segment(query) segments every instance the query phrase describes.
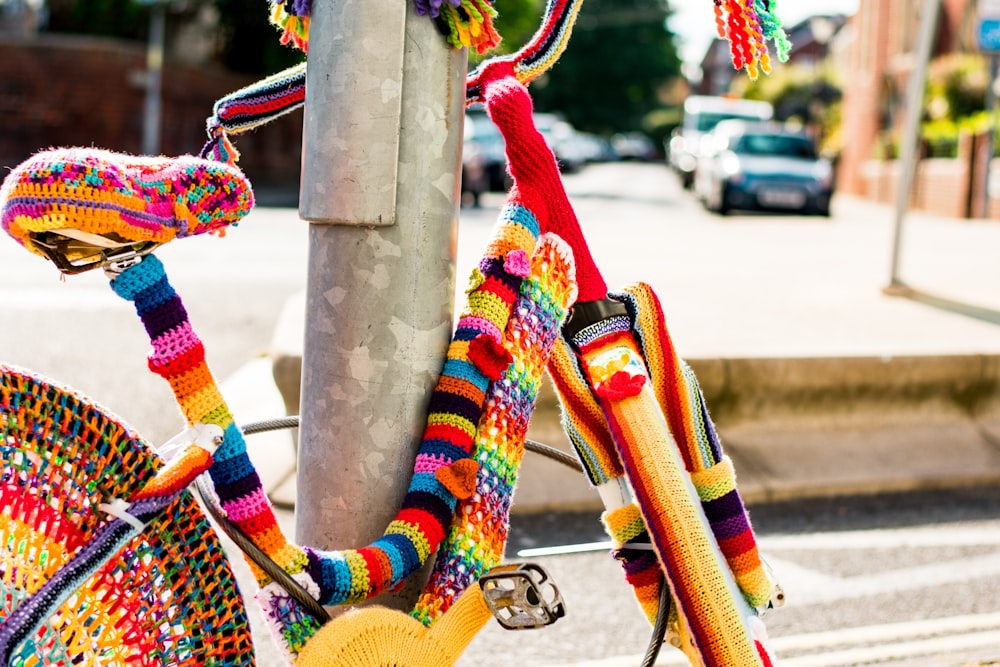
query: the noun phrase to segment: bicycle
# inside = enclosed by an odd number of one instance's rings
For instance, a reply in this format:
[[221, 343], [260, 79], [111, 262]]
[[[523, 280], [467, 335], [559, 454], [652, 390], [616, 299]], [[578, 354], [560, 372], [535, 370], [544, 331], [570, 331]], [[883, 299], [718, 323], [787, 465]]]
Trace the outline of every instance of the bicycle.
[[[0, 631], [0, 662], [27, 664], [59, 652], [108, 661], [121, 648], [178, 664], [241, 664], [250, 650], [238, 597], [226, 588], [224, 612], [181, 597], [189, 576], [200, 576], [207, 591], [232, 578], [186, 488], [196, 480], [221, 526], [238, 538], [262, 588], [258, 594], [276, 636], [297, 664], [372, 664], [373, 656], [406, 664], [449, 664], [492, 613], [511, 629], [547, 625], [563, 614], [562, 600], [544, 572], [532, 566], [500, 566], [511, 490], [497, 491], [494, 451], [510, 457], [516, 471], [538, 381], [548, 366], [563, 398], [571, 437], [590, 479], [608, 505], [605, 521], [641, 605], [655, 626], [654, 641], [671, 624], [683, 651], [702, 664], [772, 664], [755, 618], [772, 600], [773, 584], [759, 560], [730, 464], [724, 459], [695, 380], [672, 351], [655, 295], [642, 285], [609, 295], [566, 197], [554, 159], [533, 126], [526, 84], [550, 66], [564, 47], [580, 2], [550, 2], [540, 32], [514, 56], [490, 59], [468, 78], [467, 98], [482, 102], [506, 138], [514, 185], [483, 260], [471, 276], [468, 307], [462, 312], [431, 407], [407, 499], [382, 538], [362, 549], [328, 553], [292, 544], [280, 532], [237, 428], [205, 362], [204, 348], [153, 250], [172, 239], [220, 231], [242, 218], [253, 204], [249, 185], [235, 166], [235, 149], [226, 134], [238, 124], [258, 123], [299, 103], [301, 66], [238, 93], [217, 106], [203, 158], [136, 158], [99, 151], [55, 150], [41, 153], [14, 171], [3, 188], [5, 230], [69, 275], [101, 266], [118, 295], [133, 302], [153, 345], [149, 369], [167, 379], [191, 427], [161, 450], [168, 463], [159, 462], [125, 427], [81, 397], [17, 369], [3, 368], [5, 466], [11, 509], [17, 495], [31, 500], [25, 514], [11, 512], [5, 567], [8, 606]], [[412, 616], [369, 607], [330, 621], [323, 605], [359, 603], [401, 583], [436, 553], [435, 569]], [[264, 91], [281, 90], [280, 102], [248, 121], [243, 103]], [[182, 533], [180, 553], [149, 543], [147, 525], [158, 535]], [[89, 524], [71, 536], [66, 517], [47, 512], [49, 502]], [[156, 568], [195, 564], [199, 572], [170, 579]], [[499, 531], [487, 532], [472, 518], [484, 510], [497, 516]], [[132, 555], [125, 568], [108, 558], [121, 552]], [[475, 554], [459, 546], [471, 536], [477, 538]], [[117, 458], [137, 465], [117, 471]], [[67, 488], [66, 475], [86, 481]], [[146, 574], [130, 588], [132, 571]], [[677, 498], [663, 498], [662, 489], [673, 489]]]

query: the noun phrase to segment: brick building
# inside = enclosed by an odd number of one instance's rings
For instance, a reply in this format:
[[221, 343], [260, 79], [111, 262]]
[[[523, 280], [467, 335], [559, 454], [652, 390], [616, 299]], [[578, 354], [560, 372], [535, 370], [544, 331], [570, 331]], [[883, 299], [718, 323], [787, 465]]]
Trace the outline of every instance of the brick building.
[[[851, 19], [853, 41], [849, 49], [845, 79], [843, 106], [843, 135], [851, 138], [844, 145], [840, 160], [838, 187], [845, 192], [865, 194], [864, 165], [874, 157], [879, 138], [883, 131], [902, 126], [904, 101], [918, 37], [923, 0], [861, 0], [858, 11]], [[976, 5], [975, 0], [942, 0], [934, 55], [975, 50], [973, 35]]]

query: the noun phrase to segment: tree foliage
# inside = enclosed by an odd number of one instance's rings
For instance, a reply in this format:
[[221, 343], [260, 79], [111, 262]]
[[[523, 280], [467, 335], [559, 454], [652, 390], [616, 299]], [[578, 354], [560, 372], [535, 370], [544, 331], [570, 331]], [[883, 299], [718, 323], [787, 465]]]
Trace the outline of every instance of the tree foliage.
[[539, 110], [560, 112], [578, 129], [605, 134], [642, 129], [644, 120], [649, 113], [662, 106], [659, 96], [663, 88], [680, 74], [680, 62], [672, 35], [666, 25], [669, 9], [665, 0], [587, 0], [582, 8], [566, 51], [551, 72], [533, 85], [532, 92]]

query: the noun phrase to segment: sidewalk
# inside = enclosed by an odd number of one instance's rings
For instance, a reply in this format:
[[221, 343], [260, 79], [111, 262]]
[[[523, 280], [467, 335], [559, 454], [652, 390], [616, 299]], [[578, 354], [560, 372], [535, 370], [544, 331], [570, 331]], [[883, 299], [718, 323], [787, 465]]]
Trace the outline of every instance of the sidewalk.
[[[658, 247], [622, 252], [622, 224], [600, 227], [588, 221], [600, 215], [601, 174], [588, 171], [566, 182], [572, 198], [578, 190], [578, 208], [590, 243], [610, 285], [626, 284], [639, 265], [660, 296], [676, 347], [697, 373], [726, 449], [736, 464], [741, 491], [749, 503], [808, 496], [865, 493], [1000, 482], [1000, 261], [1000, 222], [950, 220], [917, 212], [908, 214], [903, 228], [901, 278], [917, 292], [909, 297], [883, 295], [889, 275], [893, 212], [889, 207], [846, 196], [836, 198], [833, 221], [804, 222], [800, 219], [681, 221], [669, 234], [684, 241], [682, 248]], [[514, 511], [596, 509], [600, 502], [581, 476], [543, 458], [528, 456], [522, 470]], [[278, 385], [291, 413], [296, 412], [305, 295], [289, 301], [276, 328], [271, 360]], [[528, 437], [568, 450], [554, 395], [545, 384]], [[277, 497], [290, 503], [294, 500], [291, 447], [258, 446], [260, 469], [274, 471]], [[463, 216], [458, 275], [475, 260], [491, 225], [467, 226]], [[240, 385], [272, 384], [266, 365], [258, 365], [256, 380]], [[270, 413], [284, 409], [276, 401]]]

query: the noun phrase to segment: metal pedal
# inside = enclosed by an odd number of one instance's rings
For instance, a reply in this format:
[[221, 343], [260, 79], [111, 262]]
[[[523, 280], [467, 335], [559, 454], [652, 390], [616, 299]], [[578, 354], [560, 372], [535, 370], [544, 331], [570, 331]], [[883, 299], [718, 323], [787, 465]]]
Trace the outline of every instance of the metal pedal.
[[534, 629], [550, 625], [565, 615], [564, 602], [558, 589], [543, 568], [533, 563], [520, 563], [495, 567], [479, 579], [485, 603], [503, 628], [511, 630]]

